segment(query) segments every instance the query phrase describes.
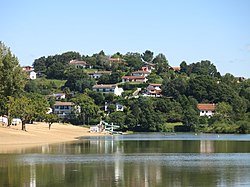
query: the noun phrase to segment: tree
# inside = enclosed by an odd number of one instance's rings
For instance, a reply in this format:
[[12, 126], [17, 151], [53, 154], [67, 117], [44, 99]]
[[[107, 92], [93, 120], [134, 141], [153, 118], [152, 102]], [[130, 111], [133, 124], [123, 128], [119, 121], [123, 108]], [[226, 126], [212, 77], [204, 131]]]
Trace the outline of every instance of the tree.
[[187, 74], [188, 75], [194, 74], [199, 75], [204, 75], [212, 77], [220, 77], [220, 73], [217, 70], [215, 65], [213, 65], [210, 61], [206, 60], [205, 61], [197, 62], [198, 63], [193, 63], [189, 65], [187, 65], [185, 61], [182, 62], [180, 66], [181, 68], [181, 72], [183, 72]]
[[142, 59], [146, 62], [152, 62], [153, 58], [153, 54], [155, 54], [149, 50], [146, 50], [143, 54], [142, 56], [141, 54]]
[[14, 117], [20, 118], [22, 121], [22, 130], [25, 130], [26, 132], [26, 128], [25, 124], [32, 121], [37, 119], [42, 120], [41, 117], [45, 116], [46, 112], [48, 111], [49, 105], [45, 98], [36, 94], [37, 95], [24, 95], [16, 98], [10, 97], [8, 97], [8, 115], [11, 120]]
[[143, 65], [144, 64], [142, 60], [141, 59], [141, 55], [138, 53], [134, 53], [131, 52], [127, 53], [124, 57], [124, 58], [129, 67], [131, 67], [132, 70], [136, 70], [140, 69]]
[[26, 75], [22, 70], [22, 69], [19, 64], [18, 59], [12, 54], [10, 49], [5, 46], [1, 41], [0, 43], [0, 103], [1, 101], [0, 110], [0, 114], [6, 114], [7, 111], [6, 104], [9, 96], [16, 97], [18, 96], [23, 92], [26, 81]]
[[50, 129], [52, 124], [58, 121], [58, 116], [54, 114], [46, 114], [45, 117], [45, 122], [49, 124], [49, 131]]
[[120, 129], [125, 131], [126, 129], [127, 131], [127, 126], [125, 126], [125, 121], [126, 117], [124, 113], [120, 111], [118, 111], [111, 113], [109, 116], [109, 122], [115, 124], [113, 125], [118, 125]]
[[182, 61], [180, 65], [180, 71], [189, 75], [189, 72], [187, 72], [188, 66], [186, 62], [184, 61]]
[[41, 57], [37, 59], [34, 60], [33, 65], [35, 72], [40, 72], [38, 73], [46, 74], [47, 69], [46, 62], [46, 57], [44, 56], [42, 57]]
[[52, 65], [48, 67], [47, 71], [46, 75], [47, 73], [47, 78], [52, 79], [57, 79], [62, 80], [66, 78], [65, 74], [65, 70], [67, 66], [60, 62], [56, 62], [58, 63], [53, 63]]
[[105, 74], [101, 76], [98, 80], [98, 84], [115, 84], [119, 82], [121, 82], [121, 78], [122, 76], [121, 72], [112, 72], [111, 75], [109, 75]]
[[68, 72], [68, 77], [66, 82], [64, 86], [69, 88], [72, 91], [77, 91], [83, 93], [85, 89], [92, 89], [92, 88], [95, 83], [94, 79], [92, 79], [81, 69], [72, 69], [72, 70]]
[[161, 53], [159, 54], [153, 59], [153, 63], [156, 64], [156, 68], [157, 74], [165, 73], [169, 71], [169, 65], [167, 60], [164, 54]]
[[70, 100], [76, 104], [76, 106], [80, 106], [80, 115], [78, 117], [82, 124], [89, 124], [90, 120], [94, 118], [96, 119], [98, 117], [99, 107], [95, 104], [93, 99], [86, 94], [80, 94]]
[[77, 59], [77, 60], [81, 60], [81, 56], [78, 52], [74, 52], [71, 51], [67, 52], [66, 52], [60, 55], [49, 56], [47, 57], [42, 57], [38, 59], [35, 59], [34, 63], [33, 64], [35, 71], [46, 75], [47, 77], [47, 78], [51, 79], [55, 78], [56, 79], [61, 79], [61, 80], [66, 78], [65, 75], [65, 70], [68, 68], [70, 60]]
[[217, 104], [216, 107], [214, 118], [217, 120], [215, 121], [230, 121], [233, 113], [233, 110], [231, 105], [225, 102], [221, 102]]
[[180, 77], [178, 77], [172, 80], [164, 79], [163, 85], [162, 88], [162, 94], [169, 97], [177, 98], [181, 95], [185, 95], [187, 91], [188, 85], [187, 80]]
[[103, 93], [90, 90], [89, 89], [86, 93], [94, 100], [95, 104], [101, 106], [99, 105], [103, 105], [105, 101], [105, 97], [104, 97]]

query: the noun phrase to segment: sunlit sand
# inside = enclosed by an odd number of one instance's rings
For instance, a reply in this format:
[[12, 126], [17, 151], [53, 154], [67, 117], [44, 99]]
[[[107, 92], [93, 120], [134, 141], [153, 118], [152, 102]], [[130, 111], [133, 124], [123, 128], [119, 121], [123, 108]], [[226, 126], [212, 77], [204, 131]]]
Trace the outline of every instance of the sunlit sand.
[[65, 124], [53, 123], [50, 130], [48, 124], [39, 122], [39, 123], [30, 124], [26, 124], [26, 131], [22, 131], [20, 126], [12, 126], [8, 127], [4, 126], [0, 126], [0, 153], [5, 153], [13, 151], [19, 149], [38, 146], [46, 144], [50, 144], [63, 142], [67, 142], [77, 140], [78, 137], [83, 136], [94, 136], [105, 135], [100, 133], [90, 133], [88, 128], [87, 128]]

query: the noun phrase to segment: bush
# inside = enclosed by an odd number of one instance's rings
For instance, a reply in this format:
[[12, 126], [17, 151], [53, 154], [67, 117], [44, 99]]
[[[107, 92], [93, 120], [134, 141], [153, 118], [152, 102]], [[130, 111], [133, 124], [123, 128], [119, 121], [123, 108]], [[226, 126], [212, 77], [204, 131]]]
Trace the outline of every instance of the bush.
[[238, 131], [238, 127], [237, 125], [229, 124], [221, 122], [218, 122], [214, 124], [210, 127], [212, 127], [211, 131], [215, 133], [236, 133]]
[[242, 134], [245, 134], [250, 133], [250, 122], [249, 121], [241, 120], [243, 121], [239, 121], [236, 123], [239, 127], [238, 128], [238, 132]]

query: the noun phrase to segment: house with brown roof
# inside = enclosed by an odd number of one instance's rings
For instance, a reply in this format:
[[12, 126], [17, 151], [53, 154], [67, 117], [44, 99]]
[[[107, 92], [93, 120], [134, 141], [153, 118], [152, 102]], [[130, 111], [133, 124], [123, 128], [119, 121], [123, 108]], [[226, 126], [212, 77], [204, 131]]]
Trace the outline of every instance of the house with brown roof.
[[181, 67], [175, 67], [171, 66], [173, 67], [169, 67], [169, 69], [175, 71], [175, 72], [179, 72], [181, 69]]
[[88, 75], [92, 78], [97, 79], [101, 77], [103, 75], [111, 75], [112, 71], [96, 71], [94, 72], [89, 72]]
[[145, 82], [143, 83], [147, 82], [148, 79], [146, 77], [142, 76], [123, 76], [122, 78], [122, 82]]
[[76, 106], [73, 102], [62, 102], [59, 101], [55, 102], [53, 109], [54, 114], [58, 115], [59, 117], [64, 118], [72, 114], [76, 113], [80, 113], [80, 106]]
[[71, 65], [73, 65], [77, 68], [84, 68], [82, 69], [88, 68], [92, 68], [92, 66], [87, 63], [88, 62], [76, 60], [72, 60], [68, 63]]
[[32, 80], [36, 79], [37, 75], [36, 77], [37, 73], [34, 71], [34, 67], [30, 66], [23, 66], [22, 69], [27, 75], [27, 78]]
[[34, 68], [31, 66], [22, 66], [23, 71], [27, 72], [30, 71], [34, 71]]
[[200, 116], [205, 116], [210, 117], [214, 115], [216, 107], [216, 104], [212, 103], [213, 104], [204, 104], [200, 103], [202, 104], [198, 104], [197, 107], [198, 108], [200, 112]]
[[146, 65], [141, 68], [142, 71], [146, 71], [151, 73], [152, 71], [152, 70], [156, 69], [151, 66]]
[[110, 63], [123, 64], [125, 63], [125, 60], [121, 58], [109, 58]]
[[161, 94], [162, 90], [161, 88], [162, 84], [149, 84], [147, 88], [146, 89], [146, 95], [143, 96], [147, 96], [156, 97], [160, 97], [162, 96]]
[[101, 84], [99, 85], [94, 85], [92, 89], [93, 89], [93, 91], [104, 93], [112, 93], [118, 96], [119, 96], [124, 92], [123, 88], [119, 88], [116, 84]]

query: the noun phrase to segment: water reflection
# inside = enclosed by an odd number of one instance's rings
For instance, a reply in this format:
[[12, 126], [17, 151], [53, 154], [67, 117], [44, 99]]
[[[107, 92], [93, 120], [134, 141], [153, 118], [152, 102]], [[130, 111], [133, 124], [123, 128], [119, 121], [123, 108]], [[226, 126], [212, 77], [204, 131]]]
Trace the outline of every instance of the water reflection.
[[88, 138], [69, 143], [50, 145], [46, 145], [26, 150], [21, 154], [0, 154], [0, 186], [56, 186], [88, 186], [95, 187], [104, 186], [160, 186], [224, 186], [250, 186], [249, 171], [250, 173], [250, 141], [242, 140], [225, 139], [221, 140], [212, 140], [211, 138], [197, 139], [187, 138], [187, 140], [164, 137], [160, 139], [153, 134], [148, 137], [156, 137], [152, 139], [140, 134], [141, 139], [135, 136], [116, 136]]

